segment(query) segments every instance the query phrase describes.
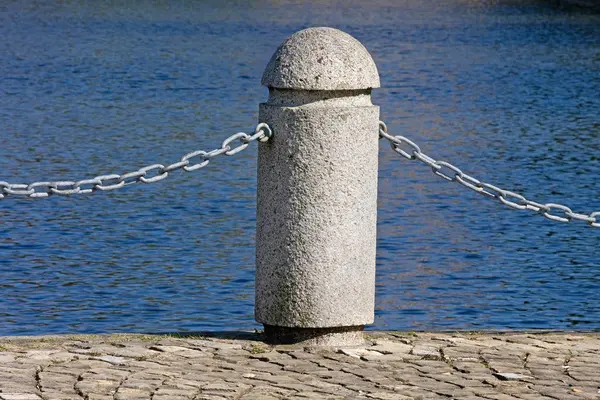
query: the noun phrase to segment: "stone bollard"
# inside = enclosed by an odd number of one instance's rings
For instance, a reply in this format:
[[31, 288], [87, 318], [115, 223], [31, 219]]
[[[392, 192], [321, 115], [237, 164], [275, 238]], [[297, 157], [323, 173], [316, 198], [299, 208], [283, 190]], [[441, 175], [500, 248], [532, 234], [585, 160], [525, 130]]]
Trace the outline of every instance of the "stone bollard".
[[331, 346], [363, 344], [363, 326], [374, 321], [379, 106], [371, 104], [371, 88], [379, 88], [379, 77], [375, 63], [365, 47], [350, 35], [332, 28], [310, 28], [295, 33], [281, 45], [271, 59], [262, 78], [262, 84], [269, 87], [269, 100], [260, 106], [259, 121], [268, 123], [273, 128], [274, 138], [259, 147], [257, 210], [255, 319], [264, 325], [266, 338], [270, 343], [296, 343]]

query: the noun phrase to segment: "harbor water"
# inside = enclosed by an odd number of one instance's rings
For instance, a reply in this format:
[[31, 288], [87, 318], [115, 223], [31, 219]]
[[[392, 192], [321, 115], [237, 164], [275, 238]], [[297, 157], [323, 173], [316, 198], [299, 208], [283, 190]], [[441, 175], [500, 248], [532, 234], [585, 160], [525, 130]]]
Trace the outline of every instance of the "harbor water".
[[[548, 1], [292, 1], [224, 1], [62, 2], [19, 0], [0, 4], [0, 180], [15, 183], [84, 179], [104, 174], [129, 172], [153, 163], [171, 164], [195, 149], [213, 149], [232, 133], [254, 129], [259, 103], [267, 99], [267, 90], [259, 84], [262, 72], [279, 43], [297, 30], [312, 26], [332, 26], [352, 34], [369, 49], [379, 68], [382, 87], [372, 94], [391, 133], [408, 136], [433, 158], [451, 162], [467, 173], [541, 203], [561, 203], [582, 214], [600, 210], [600, 13], [561, 8]], [[254, 253], [257, 145], [234, 156], [219, 158], [196, 172], [177, 171], [159, 183], [131, 186], [112, 192], [34, 200], [7, 198], [0, 201], [0, 335], [120, 332], [178, 332], [261, 328], [254, 321]], [[516, 211], [438, 177], [420, 163], [404, 160], [381, 141], [380, 156], [376, 319], [372, 330], [600, 329], [600, 230], [579, 222], [559, 223], [525, 211]]]

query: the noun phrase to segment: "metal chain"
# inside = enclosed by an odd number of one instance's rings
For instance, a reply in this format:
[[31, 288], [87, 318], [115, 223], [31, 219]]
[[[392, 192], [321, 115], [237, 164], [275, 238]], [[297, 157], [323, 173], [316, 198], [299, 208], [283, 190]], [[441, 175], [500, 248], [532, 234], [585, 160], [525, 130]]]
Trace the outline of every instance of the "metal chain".
[[[219, 148], [209, 151], [198, 150], [185, 155], [177, 162], [166, 166], [162, 164], [153, 164], [122, 175], [116, 174], [102, 175], [94, 178], [77, 181], [52, 181], [36, 182], [28, 184], [12, 184], [0, 180], [0, 199], [15, 196], [34, 198], [44, 198], [53, 195], [65, 196], [77, 194], [89, 194], [98, 190], [109, 191], [121, 188], [136, 183], [148, 184], [160, 181], [168, 177], [169, 173], [179, 169], [189, 172], [205, 167], [214, 158], [221, 155], [231, 156], [247, 148], [252, 141], [267, 142], [273, 135], [271, 128], [265, 123], [259, 123], [253, 134], [239, 132], [226, 138]], [[240, 143], [233, 147], [236, 141]]]
[[[407, 138], [399, 135], [393, 136], [387, 133], [387, 125], [383, 122], [379, 122], [379, 136], [388, 140], [393, 150], [408, 160], [418, 160], [430, 167], [435, 175], [452, 182], [456, 182], [467, 188], [487, 197], [494, 198], [510, 208], [521, 210], [527, 210], [541, 214], [552, 221], [567, 222], [573, 220], [585, 222], [590, 226], [600, 228], [600, 210], [587, 215], [573, 212], [568, 206], [552, 203], [538, 203], [527, 199], [522, 195], [481, 181], [463, 172], [451, 163], [434, 159], [422, 152], [419, 146]], [[553, 214], [553, 210], [560, 211]]]

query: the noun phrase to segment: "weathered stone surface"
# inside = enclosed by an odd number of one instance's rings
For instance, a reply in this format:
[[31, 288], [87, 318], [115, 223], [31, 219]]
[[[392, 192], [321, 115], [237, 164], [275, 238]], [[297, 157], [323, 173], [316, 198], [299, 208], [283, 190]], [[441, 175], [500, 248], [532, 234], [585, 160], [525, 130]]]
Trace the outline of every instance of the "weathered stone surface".
[[119, 365], [124, 364], [127, 360], [126, 358], [107, 355], [103, 355], [105, 356], [101, 356], [91, 357], [90, 359], [99, 361], [103, 361], [114, 365]]
[[493, 373], [495, 374], [493, 375], [502, 380], [512, 380], [527, 381], [531, 381], [533, 377], [525, 375], [516, 373], [504, 372], [506, 373]]
[[286, 40], [277, 50], [269, 62], [263, 75], [261, 83], [265, 86], [286, 89], [319, 90], [345, 90], [379, 88], [380, 84], [378, 72], [375, 64], [365, 47], [357, 40], [348, 34], [333, 28], [320, 27], [305, 29], [294, 34]]
[[[379, 86], [377, 69], [369, 53], [358, 41], [347, 34], [332, 28], [310, 28], [294, 34], [276, 51], [263, 76], [263, 84], [269, 87], [270, 94], [267, 103], [260, 105], [260, 121], [268, 123], [275, 133], [273, 138], [259, 147], [257, 206], [256, 265], [256, 320], [265, 325], [265, 332], [278, 342], [297, 342], [303, 340], [326, 346], [362, 344], [361, 327], [374, 321], [374, 309], [379, 107], [371, 103], [370, 89]], [[285, 328], [295, 328], [289, 333]]]
[[31, 393], [0, 393], [0, 399], [5, 400], [39, 400], [42, 398], [41, 397], [35, 394]]
[[[184, 341], [174, 338], [139, 336], [85, 336], [87, 349], [95, 349], [94, 356], [76, 355], [83, 347], [71, 346], [72, 337], [45, 342], [34, 339], [0, 338], [0, 347], [12, 349], [0, 367], [0, 400], [114, 400], [153, 399], [158, 400], [235, 399], [448, 399], [581, 399], [600, 400], [600, 333], [578, 335], [574, 340], [572, 334], [516, 335], [456, 334], [410, 334], [369, 332], [371, 343], [362, 348], [317, 349], [288, 346], [267, 346], [257, 334], [252, 340], [198, 338]], [[115, 342], [129, 353], [131, 361], [111, 363], [99, 360], [111, 356], [97, 351], [113, 352]], [[164, 355], [189, 352], [203, 353], [209, 357], [175, 357], [165, 360]], [[534, 354], [526, 348], [532, 342], [539, 349], [548, 343], [553, 349]], [[48, 358], [61, 353], [61, 362], [48, 364]], [[430, 354], [435, 349], [444, 359]], [[498, 368], [512, 368], [512, 370], [495, 370], [493, 364]], [[136, 361], [138, 351], [144, 361]], [[464, 349], [466, 357], [462, 357], [460, 349]]]

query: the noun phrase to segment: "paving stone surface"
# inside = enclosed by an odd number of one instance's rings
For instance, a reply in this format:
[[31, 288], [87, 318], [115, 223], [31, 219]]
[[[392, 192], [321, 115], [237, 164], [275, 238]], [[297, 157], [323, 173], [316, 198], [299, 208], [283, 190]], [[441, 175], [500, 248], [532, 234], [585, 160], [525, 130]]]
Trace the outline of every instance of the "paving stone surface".
[[270, 346], [262, 342], [259, 333], [216, 333], [209, 336], [94, 335], [17, 338], [9, 337], [0, 338], [0, 400], [128, 400], [141, 399], [166, 400], [238, 399], [242, 400], [275, 399], [513, 399], [600, 399], [600, 333], [417, 333], [369, 332], [367, 346], [360, 348], [304, 348], [296, 346]]

